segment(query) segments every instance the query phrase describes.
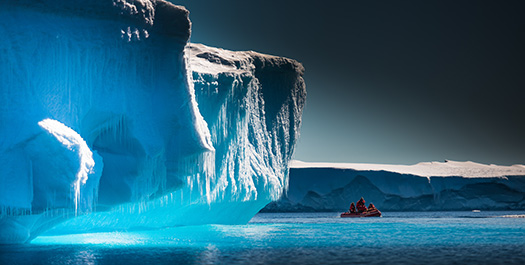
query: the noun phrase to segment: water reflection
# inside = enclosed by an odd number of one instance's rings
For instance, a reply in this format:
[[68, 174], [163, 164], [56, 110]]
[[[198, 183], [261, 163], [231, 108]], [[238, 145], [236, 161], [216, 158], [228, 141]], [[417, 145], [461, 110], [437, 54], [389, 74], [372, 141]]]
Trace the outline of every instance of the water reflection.
[[[371, 220], [342, 220], [329, 214], [324, 215], [314, 214], [264, 215], [247, 225], [213, 225], [174, 227], [160, 230], [73, 235], [37, 238], [33, 244], [18, 246], [0, 246], [0, 264], [143, 264], [147, 263], [158, 264], [282, 264], [343, 264], [349, 262], [347, 257], [352, 257], [352, 262], [376, 264], [387, 263], [419, 264], [468, 263], [487, 263], [525, 264], [524, 244], [525, 232], [525, 218], [486, 218], [494, 215], [487, 215], [483, 218], [473, 218], [467, 213], [447, 213], [435, 217], [417, 213], [408, 215], [404, 213]], [[497, 215], [523, 215], [523, 212], [510, 212]]]
[[92, 265], [96, 264], [96, 258], [95, 254], [92, 253], [92, 250], [83, 250], [76, 253], [74, 260], [74, 264], [79, 264]]
[[196, 261], [197, 264], [216, 264], [219, 262], [219, 258], [221, 255], [221, 253], [218, 248], [214, 245], [210, 244], [211, 245], [206, 246], [205, 250], [201, 253]]

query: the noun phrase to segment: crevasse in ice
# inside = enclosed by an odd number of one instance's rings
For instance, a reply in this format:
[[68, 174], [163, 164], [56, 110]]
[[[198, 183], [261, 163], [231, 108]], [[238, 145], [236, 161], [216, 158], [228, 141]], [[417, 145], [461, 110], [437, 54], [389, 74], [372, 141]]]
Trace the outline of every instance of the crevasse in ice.
[[135, 0], [49, 1], [19, 0], [0, 3], [0, 173], [0, 243], [26, 242], [41, 234], [57, 234], [212, 223], [244, 223], [269, 202], [279, 198], [287, 185], [288, 163], [297, 140], [306, 93], [303, 78], [303, 67], [294, 60], [251, 52], [234, 52], [188, 43], [191, 23], [185, 8], [160, 0]]

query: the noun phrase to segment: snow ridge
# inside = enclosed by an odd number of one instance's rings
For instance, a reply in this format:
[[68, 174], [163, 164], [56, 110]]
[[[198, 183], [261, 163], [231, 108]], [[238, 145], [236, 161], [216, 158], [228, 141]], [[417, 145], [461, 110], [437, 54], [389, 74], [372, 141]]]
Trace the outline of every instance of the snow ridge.
[[408, 174], [425, 177], [437, 177], [458, 176], [468, 178], [482, 178], [501, 177], [517, 175], [525, 175], [525, 165], [502, 166], [493, 164], [489, 165], [472, 162], [470, 161], [462, 162], [447, 160], [444, 162], [423, 162], [412, 165], [399, 165], [377, 164], [353, 163], [331, 163], [305, 162], [294, 160], [290, 162], [290, 167], [295, 168], [325, 168], [350, 169], [364, 171], [368, 170], [375, 171], [386, 171], [404, 174]]

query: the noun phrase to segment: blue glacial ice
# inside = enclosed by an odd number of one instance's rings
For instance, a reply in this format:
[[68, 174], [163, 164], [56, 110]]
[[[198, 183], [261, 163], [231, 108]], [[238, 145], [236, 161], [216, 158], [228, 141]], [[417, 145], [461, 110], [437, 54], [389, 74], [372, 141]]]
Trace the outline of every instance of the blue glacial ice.
[[226, 224], [245, 223], [266, 204], [279, 198], [288, 184], [288, 166], [298, 135], [306, 95], [302, 65], [294, 60], [251, 52], [235, 52], [188, 43], [191, 23], [186, 9], [161, 0], [127, 0], [57, 1], [18, 0], [0, 4], [0, 161], [0, 243], [25, 243], [42, 234], [61, 234], [213, 223]]

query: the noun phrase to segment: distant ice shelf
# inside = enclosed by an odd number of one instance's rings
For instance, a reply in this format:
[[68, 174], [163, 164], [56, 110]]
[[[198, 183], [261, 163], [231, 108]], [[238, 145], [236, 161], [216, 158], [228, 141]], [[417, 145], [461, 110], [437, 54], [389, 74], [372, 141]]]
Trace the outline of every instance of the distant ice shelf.
[[19, 0], [0, 3], [0, 167], [0, 243], [25, 243], [41, 234], [61, 234], [213, 223], [230, 224], [245, 223], [270, 201], [278, 199], [288, 184], [288, 167], [299, 132], [306, 94], [302, 65], [294, 60], [251, 52], [235, 52], [188, 43], [191, 23], [186, 8], [161, 0], [81, 0], [59, 1]]
[[447, 160], [443, 162], [422, 162], [417, 164], [411, 165], [379, 164], [355, 163], [319, 163], [305, 162], [297, 160], [293, 160], [289, 163], [291, 168], [330, 168], [347, 169], [365, 171], [386, 171], [425, 177], [437, 177], [458, 176], [468, 178], [502, 177], [506, 176], [519, 175], [525, 176], [525, 165], [502, 166], [493, 164], [489, 165], [468, 161], [462, 162]]
[[277, 212], [298, 211], [346, 211], [349, 207], [350, 202], [355, 202], [363, 196], [367, 202], [373, 202], [379, 209], [387, 211], [468, 210], [525, 210], [525, 166], [521, 165], [505, 166], [487, 165], [471, 162], [446, 161], [442, 162], [427, 162], [414, 165], [389, 165], [345, 163], [309, 163], [298, 161], [291, 161], [289, 190], [279, 201], [273, 202], [266, 206], [263, 211]]

